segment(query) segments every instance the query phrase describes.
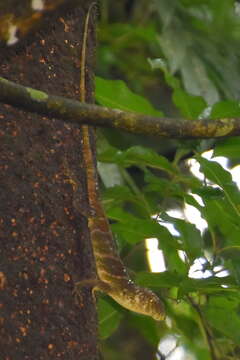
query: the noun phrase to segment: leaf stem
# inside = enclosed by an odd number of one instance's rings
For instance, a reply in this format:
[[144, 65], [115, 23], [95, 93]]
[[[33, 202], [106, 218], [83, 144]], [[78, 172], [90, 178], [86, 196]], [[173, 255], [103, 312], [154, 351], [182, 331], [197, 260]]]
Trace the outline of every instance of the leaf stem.
[[218, 352], [215, 346], [213, 336], [211, 331], [206, 321], [198, 304], [194, 301], [192, 297], [188, 296], [187, 297], [188, 301], [195, 310], [198, 315], [199, 320], [199, 324], [204, 336], [206, 342], [208, 346], [211, 357], [212, 360], [220, 360], [220, 358], [217, 354]]

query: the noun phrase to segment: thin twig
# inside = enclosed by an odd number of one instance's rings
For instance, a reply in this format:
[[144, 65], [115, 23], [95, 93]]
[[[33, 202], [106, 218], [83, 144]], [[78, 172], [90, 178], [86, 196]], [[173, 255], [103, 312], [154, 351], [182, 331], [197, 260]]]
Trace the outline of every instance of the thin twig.
[[219, 360], [219, 358], [216, 353], [216, 349], [215, 349], [213, 337], [209, 328], [203, 315], [199, 306], [194, 301], [190, 296], [187, 296], [187, 298], [189, 302], [198, 314], [202, 329], [203, 329], [206, 342], [207, 342], [208, 346], [211, 356], [212, 360]]

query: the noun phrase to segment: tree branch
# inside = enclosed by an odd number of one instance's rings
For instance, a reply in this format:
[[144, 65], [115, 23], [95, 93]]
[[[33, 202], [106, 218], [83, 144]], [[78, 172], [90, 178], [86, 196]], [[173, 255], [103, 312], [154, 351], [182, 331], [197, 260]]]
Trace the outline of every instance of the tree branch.
[[173, 138], [214, 138], [235, 136], [240, 135], [240, 118], [226, 118], [215, 120], [206, 119], [198, 120], [191, 120], [168, 118], [161, 118], [123, 111], [122, 110], [112, 109], [91, 104], [81, 103], [77, 101], [58, 96], [50, 95], [44, 92], [17, 84], [1, 77], [0, 78], [0, 101], [26, 111], [35, 113], [64, 120], [64, 121], [95, 126], [108, 127], [124, 130], [136, 134], [141, 134], [150, 135]]

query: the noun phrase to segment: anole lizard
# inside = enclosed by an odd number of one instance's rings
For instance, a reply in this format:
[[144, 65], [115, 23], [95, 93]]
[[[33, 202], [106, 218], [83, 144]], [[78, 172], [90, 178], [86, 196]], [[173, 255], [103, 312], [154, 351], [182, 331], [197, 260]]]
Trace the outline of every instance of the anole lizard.
[[[88, 197], [90, 211], [94, 215], [88, 215], [88, 223], [95, 261], [96, 263], [97, 279], [93, 280], [88, 280], [76, 283], [76, 292], [85, 284], [93, 285], [93, 291], [98, 290], [109, 295], [117, 302], [124, 307], [135, 312], [150, 316], [156, 320], [162, 320], [165, 318], [164, 307], [158, 296], [150, 290], [136, 285], [129, 277], [127, 271], [118, 254], [108, 220], [103, 209], [99, 195], [97, 173], [90, 141], [89, 128], [86, 124], [82, 126], [83, 138], [83, 157], [86, 169]], [[84, 27], [80, 64], [80, 102], [86, 102], [86, 54], [90, 15], [95, 3], [91, 3], [86, 16]]]

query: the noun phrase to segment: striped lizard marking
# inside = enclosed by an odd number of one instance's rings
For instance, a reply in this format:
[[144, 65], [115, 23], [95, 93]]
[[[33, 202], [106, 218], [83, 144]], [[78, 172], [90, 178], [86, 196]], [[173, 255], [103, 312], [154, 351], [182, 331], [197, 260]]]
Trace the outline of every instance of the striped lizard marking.
[[[156, 294], [149, 289], [138, 286], [131, 280], [125, 267], [118, 253], [108, 220], [103, 209], [100, 198], [98, 188], [97, 172], [91, 147], [89, 131], [89, 126], [83, 124], [82, 128], [83, 136], [83, 157], [86, 169], [88, 197], [89, 206], [93, 215], [88, 215], [88, 223], [95, 261], [96, 263], [97, 279], [82, 281], [76, 284], [76, 291], [86, 284], [92, 285], [94, 291], [101, 291], [109, 295], [117, 302], [124, 307], [132, 311], [149, 316], [156, 320], [163, 320], [165, 317], [164, 306]], [[94, 1], [89, 8], [85, 20], [80, 63], [80, 102], [86, 102], [86, 58], [87, 42], [89, 30], [89, 23], [92, 10], [96, 4]]]

